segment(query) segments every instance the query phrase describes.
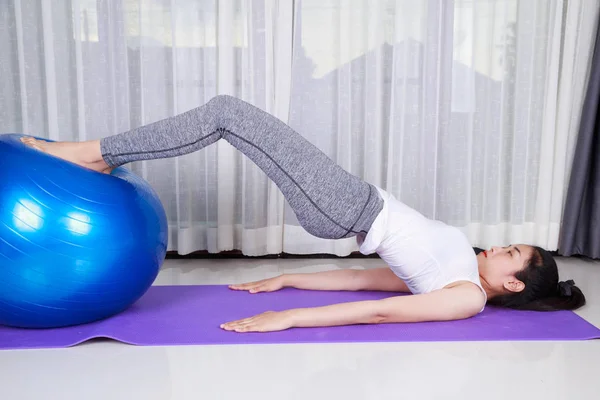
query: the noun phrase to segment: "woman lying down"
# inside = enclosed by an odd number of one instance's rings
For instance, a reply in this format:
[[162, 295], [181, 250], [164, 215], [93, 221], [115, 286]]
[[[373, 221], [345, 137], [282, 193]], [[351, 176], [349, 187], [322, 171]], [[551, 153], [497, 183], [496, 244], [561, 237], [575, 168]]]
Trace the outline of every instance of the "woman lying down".
[[21, 139], [29, 146], [95, 171], [109, 173], [116, 167], [135, 161], [174, 157], [197, 151], [223, 138], [252, 160], [277, 184], [305, 230], [318, 238], [335, 239], [355, 237], [363, 255], [377, 253], [389, 267], [365, 270], [343, 270], [304, 274], [284, 275], [256, 282], [229, 286], [235, 290], [244, 290], [252, 293], [271, 292], [286, 287], [313, 290], [329, 290], [410, 292], [414, 296], [398, 296], [379, 300], [351, 302], [320, 307], [268, 312], [221, 324], [222, 329], [238, 332], [263, 332], [284, 330], [293, 327], [304, 327], [453, 320], [469, 318], [481, 312], [487, 303], [518, 309], [545, 311], [575, 309], [585, 304], [585, 297], [572, 281], [559, 282], [557, 266], [550, 253], [540, 248], [522, 244], [492, 248], [476, 255], [466, 237], [457, 229], [441, 222], [428, 219], [380, 188], [366, 182], [344, 170], [313, 145], [277, 118], [245, 102], [230, 96], [217, 96], [204, 105], [185, 113], [100, 140], [81, 142], [47, 142], [28, 137]]

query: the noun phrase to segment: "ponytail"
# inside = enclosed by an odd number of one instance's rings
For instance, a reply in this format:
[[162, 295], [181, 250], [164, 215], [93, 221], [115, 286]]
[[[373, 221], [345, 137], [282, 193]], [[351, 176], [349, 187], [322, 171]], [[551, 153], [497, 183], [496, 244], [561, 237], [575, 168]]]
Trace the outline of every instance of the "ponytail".
[[584, 294], [575, 284], [572, 280], [558, 283], [557, 293], [553, 296], [541, 298], [513, 308], [522, 310], [543, 311], [576, 310], [586, 304], [586, 300]]

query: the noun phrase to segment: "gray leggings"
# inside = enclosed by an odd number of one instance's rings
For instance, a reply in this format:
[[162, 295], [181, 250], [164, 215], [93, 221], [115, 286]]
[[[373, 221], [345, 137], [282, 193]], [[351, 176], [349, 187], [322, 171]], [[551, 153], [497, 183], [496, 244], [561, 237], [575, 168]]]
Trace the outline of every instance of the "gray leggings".
[[204, 105], [179, 115], [100, 140], [102, 155], [107, 164], [114, 167], [135, 161], [173, 157], [197, 151], [223, 138], [253, 161], [279, 188], [294, 211], [302, 227], [314, 236], [329, 239], [344, 238], [367, 232], [384, 204], [375, 187], [344, 170], [313, 145], [277, 118], [239, 99], [229, 96], [217, 96]]

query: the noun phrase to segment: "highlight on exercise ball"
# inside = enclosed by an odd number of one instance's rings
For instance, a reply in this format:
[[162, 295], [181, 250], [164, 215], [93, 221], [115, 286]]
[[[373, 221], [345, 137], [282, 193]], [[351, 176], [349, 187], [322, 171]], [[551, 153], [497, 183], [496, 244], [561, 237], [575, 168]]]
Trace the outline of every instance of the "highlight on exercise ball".
[[19, 139], [24, 135], [3, 133], [0, 137], [0, 324], [28, 328], [48, 328], [82, 324], [112, 316], [128, 308], [144, 294], [154, 281], [165, 258], [167, 247], [167, 221], [164, 209], [157, 195], [146, 181], [122, 167], [113, 170], [111, 175], [98, 173], [26, 146]]

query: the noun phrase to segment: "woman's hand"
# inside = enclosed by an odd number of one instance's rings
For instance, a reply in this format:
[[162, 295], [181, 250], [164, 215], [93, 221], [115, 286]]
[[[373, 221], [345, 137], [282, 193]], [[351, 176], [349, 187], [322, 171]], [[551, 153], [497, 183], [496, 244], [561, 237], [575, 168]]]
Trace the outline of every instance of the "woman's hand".
[[230, 322], [220, 325], [221, 328], [228, 331], [243, 332], [269, 332], [285, 330], [292, 327], [292, 316], [293, 310], [277, 312], [269, 311], [256, 315], [252, 317]]
[[269, 292], [273, 292], [281, 289], [285, 286], [284, 281], [284, 275], [280, 275], [280, 276], [253, 282], [236, 285], [230, 285], [229, 288], [235, 290], [247, 291], [250, 293]]

